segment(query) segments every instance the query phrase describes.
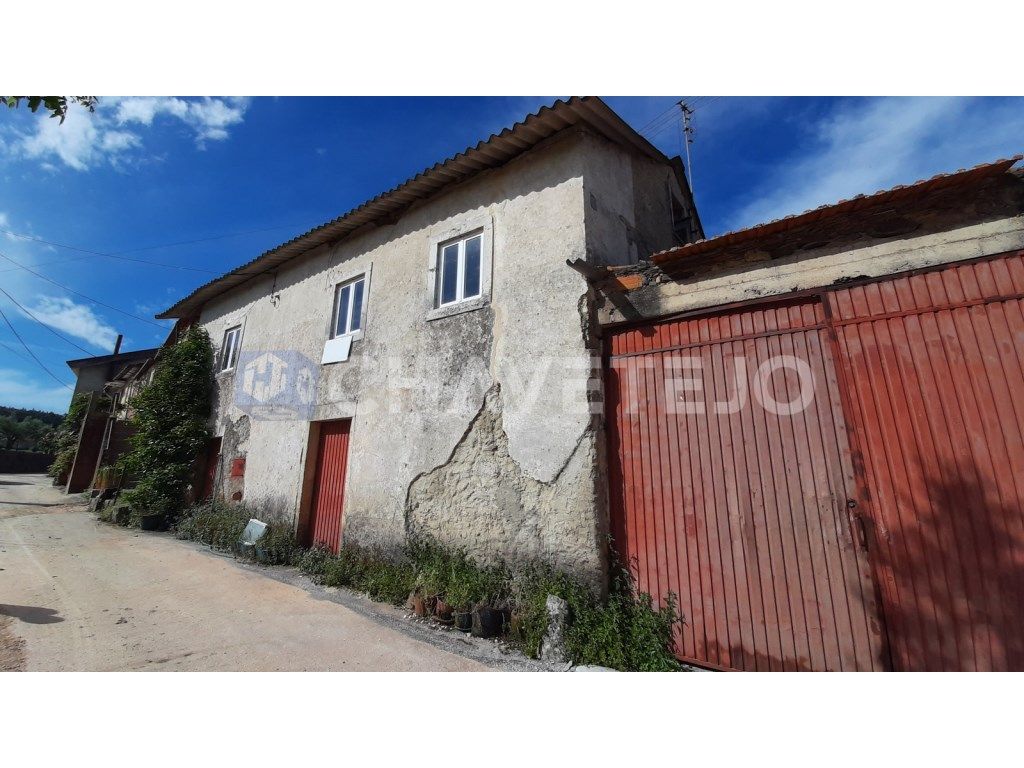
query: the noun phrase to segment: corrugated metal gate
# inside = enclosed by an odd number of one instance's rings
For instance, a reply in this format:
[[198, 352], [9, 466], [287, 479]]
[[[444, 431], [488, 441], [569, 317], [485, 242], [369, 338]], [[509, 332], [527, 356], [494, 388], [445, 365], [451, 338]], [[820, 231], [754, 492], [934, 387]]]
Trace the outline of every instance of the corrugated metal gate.
[[640, 588], [661, 598], [676, 592], [686, 621], [678, 638], [681, 656], [701, 663], [740, 669], [1009, 669], [1024, 668], [1024, 446], [1024, 318], [1024, 262], [1019, 254], [832, 290], [813, 296], [654, 323], [608, 333], [607, 402], [613, 530], [620, 550], [635, 566]]
[[327, 546], [336, 554], [339, 548], [344, 507], [344, 496], [351, 420], [346, 420], [323, 422], [319, 424], [318, 451], [310, 518], [308, 525], [308, 544]]
[[610, 479], [620, 552], [638, 567], [638, 587], [660, 597], [675, 591], [686, 621], [678, 640], [682, 656], [718, 666], [754, 670], [822, 670], [871, 669], [882, 667], [884, 656], [868, 564], [852, 533], [848, 500], [856, 497], [856, 486], [822, 306], [816, 299], [674, 321], [614, 334], [610, 338], [611, 452], [620, 459]]
[[875, 561], [883, 594], [895, 668], [919, 670], [1024, 670], [1024, 314], [1024, 257], [1015, 255], [834, 291], [829, 298], [852, 394], [852, 418], [862, 443], [877, 546]]

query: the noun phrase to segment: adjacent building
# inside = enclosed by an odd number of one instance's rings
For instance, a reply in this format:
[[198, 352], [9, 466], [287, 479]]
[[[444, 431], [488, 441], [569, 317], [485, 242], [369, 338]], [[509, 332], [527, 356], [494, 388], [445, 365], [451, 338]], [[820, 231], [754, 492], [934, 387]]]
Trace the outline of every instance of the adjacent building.
[[664, 599], [673, 592], [686, 619], [678, 637], [681, 656], [707, 666], [753, 670], [1024, 670], [1024, 186], [1014, 158], [870, 195], [657, 253], [649, 264], [611, 271], [601, 279], [596, 313], [604, 346], [610, 514], [616, 546], [635, 566], [640, 588]]
[[78, 493], [93, 488], [97, 482], [110, 482], [112, 478], [98, 478], [102, 470], [113, 467], [117, 460], [128, 448], [128, 439], [134, 432], [126, 405], [127, 400], [146, 382], [159, 348], [120, 352], [122, 338], [119, 336], [112, 354], [66, 361], [68, 366], [76, 376], [74, 395], [88, 397], [88, 405], [79, 433], [76, 456], [67, 476], [55, 479], [69, 493]]

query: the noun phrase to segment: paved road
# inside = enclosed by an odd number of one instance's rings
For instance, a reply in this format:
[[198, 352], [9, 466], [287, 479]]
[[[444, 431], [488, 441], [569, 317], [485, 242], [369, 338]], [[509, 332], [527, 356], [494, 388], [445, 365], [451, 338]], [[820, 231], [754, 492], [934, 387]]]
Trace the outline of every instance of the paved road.
[[43, 475], [0, 475], [0, 670], [483, 670], [485, 665], [422, 640], [391, 625], [310, 592], [299, 583], [289, 583], [164, 534], [145, 534], [101, 524], [80, 505], [67, 505], [68, 497], [49, 487]]

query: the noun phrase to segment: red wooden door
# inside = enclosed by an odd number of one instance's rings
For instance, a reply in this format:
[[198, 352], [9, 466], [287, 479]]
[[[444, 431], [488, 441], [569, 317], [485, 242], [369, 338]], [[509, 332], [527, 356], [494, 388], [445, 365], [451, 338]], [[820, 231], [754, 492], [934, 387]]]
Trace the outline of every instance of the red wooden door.
[[215, 490], [215, 485], [216, 477], [219, 466], [220, 453], [222, 437], [214, 437], [209, 440], [205, 458], [204, 477], [204, 483], [202, 492], [201, 501], [207, 501], [213, 498]]
[[318, 451], [310, 518], [307, 530], [307, 543], [327, 547], [336, 554], [339, 549], [343, 518], [345, 485], [351, 420], [323, 422], [319, 425]]
[[950, 266], [924, 274], [906, 275], [832, 292], [829, 300], [852, 395], [851, 415], [863, 449], [870, 499], [865, 509], [873, 521], [878, 576], [882, 589], [894, 665], [903, 670], [1024, 670], [1024, 318], [1024, 258], [1018, 253], [990, 260]]
[[853, 525], [849, 502], [857, 502], [857, 487], [824, 309], [817, 300], [802, 300], [681, 319], [611, 333], [608, 340], [607, 397], [613, 531], [620, 554], [634, 566], [639, 588], [661, 601], [675, 592], [685, 622], [677, 638], [680, 657], [705, 664], [747, 670], [850, 670], [886, 668], [888, 658], [868, 558]]

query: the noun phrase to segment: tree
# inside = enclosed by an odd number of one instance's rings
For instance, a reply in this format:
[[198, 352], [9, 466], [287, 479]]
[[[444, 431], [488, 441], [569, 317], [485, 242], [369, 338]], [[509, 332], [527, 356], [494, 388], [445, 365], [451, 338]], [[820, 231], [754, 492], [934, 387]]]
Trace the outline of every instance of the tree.
[[208, 423], [212, 404], [213, 382], [213, 351], [208, 334], [203, 328], [192, 326], [174, 346], [162, 349], [157, 359], [153, 379], [131, 402], [135, 433], [129, 438], [131, 448], [119, 461], [120, 466], [139, 481], [125, 496], [134, 517], [157, 514], [169, 519], [175, 517], [192, 477], [194, 463], [209, 439]]
[[2, 96], [3, 100], [9, 108], [17, 108], [22, 101], [26, 101], [30, 110], [34, 113], [42, 106], [51, 113], [50, 118], [59, 118], [60, 123], [64, 123], [69, 107], [73, 104], [79, 105], [93, 113], [99, 97], [91, 96]]
[[13, 449], [17, 441], [22, 435], [21, 423], [8, 416], [0, 416], [0, 438], [4, 449], [9, 450]]

